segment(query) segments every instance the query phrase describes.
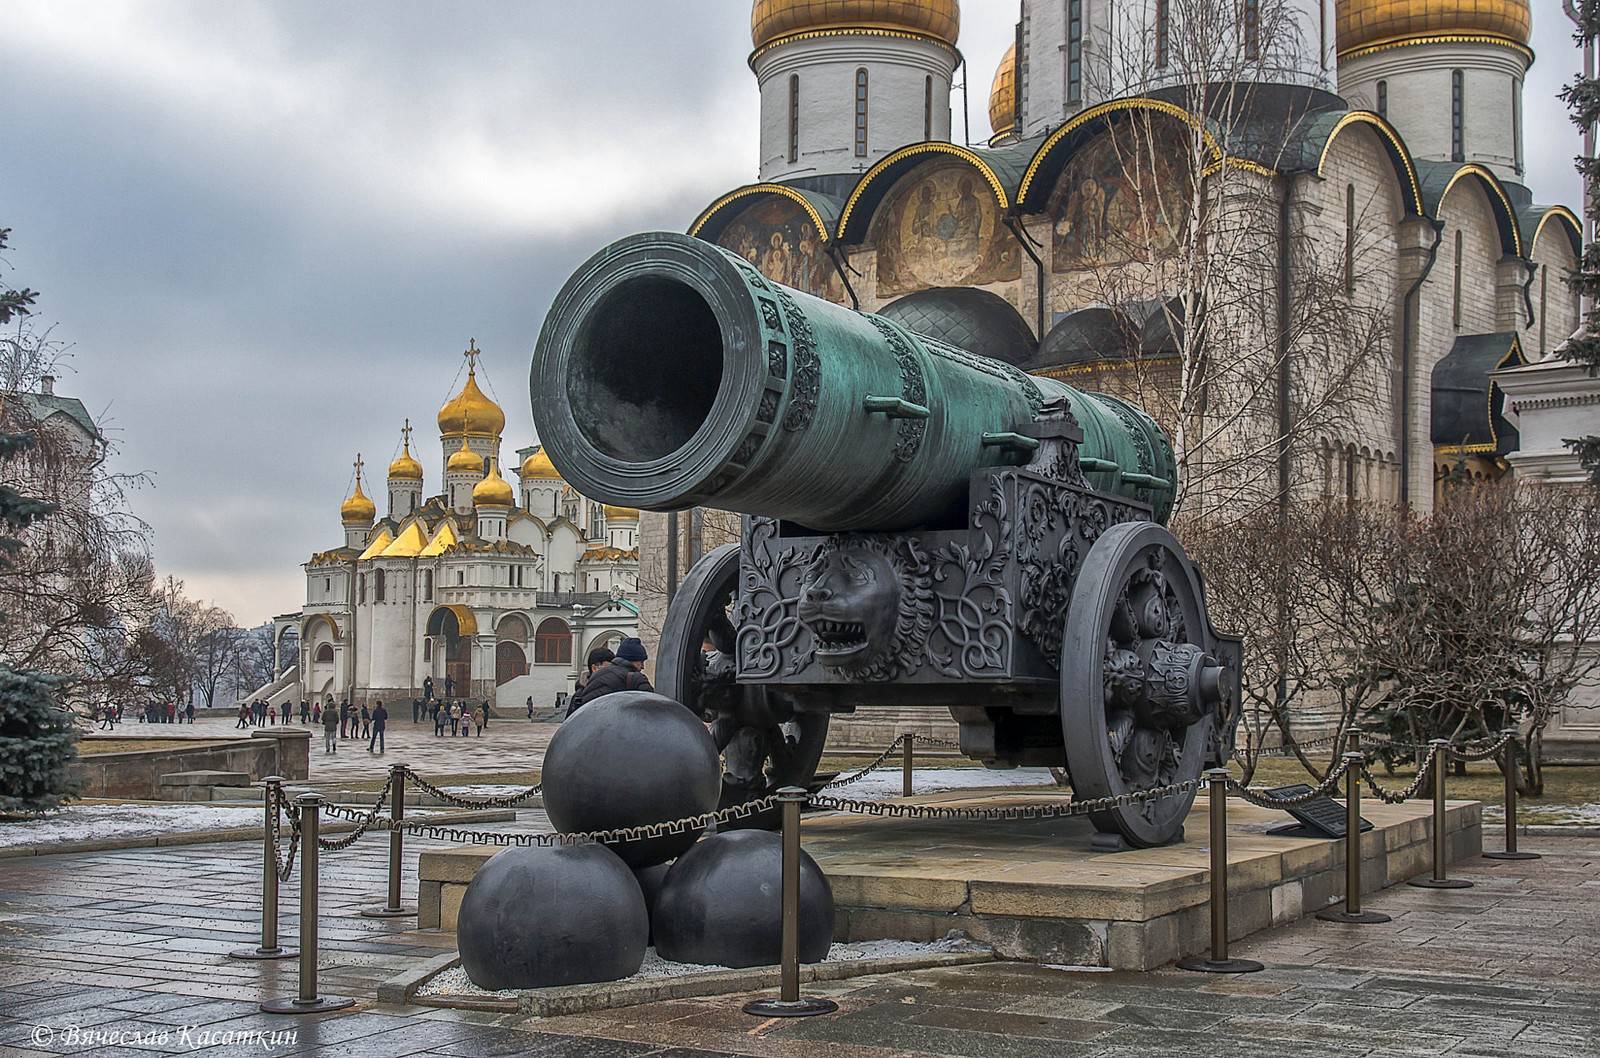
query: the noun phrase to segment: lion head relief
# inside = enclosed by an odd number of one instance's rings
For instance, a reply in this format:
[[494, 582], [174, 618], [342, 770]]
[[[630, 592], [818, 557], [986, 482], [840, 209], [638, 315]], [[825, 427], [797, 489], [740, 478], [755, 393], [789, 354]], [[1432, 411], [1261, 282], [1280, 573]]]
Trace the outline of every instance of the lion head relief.
[[820, 548], [801, 576], [798, 618], [812, 633], [817, 661], [830, 670], [855, 680], [884, 681], [914, 672], [922, 663], [934, 616], [932, 575], [928, 558], [910, 538], [850, 534], [832, 537]]

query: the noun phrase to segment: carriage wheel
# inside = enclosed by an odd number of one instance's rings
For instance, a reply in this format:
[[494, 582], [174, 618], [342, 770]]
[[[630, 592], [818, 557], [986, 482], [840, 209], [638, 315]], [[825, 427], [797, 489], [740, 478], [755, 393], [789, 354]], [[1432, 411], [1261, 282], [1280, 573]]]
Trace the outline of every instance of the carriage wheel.
[[[1180, 544], [1162, 526], [1148, 521], [1114, 525], [1094, 543], [1076, 581], [1067, 617], [1061, 668], [1061, 719], [1071, 782], [1076, 798], [1093, 799], [1131, 793], [1201, 777], [1228, 679], [1217, 659], [1206, 650], [1210, 627], [1198, 578]], [[1097, 829], [1136, 847], [1152, 847], [1178, 840], [1196, 794], [1190, 793], [1090, 813]]]
[[[723, 758], [723, 808], [763, 797], [783, 786], [810, 787], [823, 751], [828, 725], [828, 713], [796, 710], [791, 696], [774, 688], [736, 685], [735, 632], [729, 613], [738, 582], [740, 545], [729, 543], [708, 553], [690, 569], [668, 608], [658, 652], [656, 689], [690, 708], [711, 723], [711, 733]], [[752, 818], [753, 824], [776, 826], [776, 812]]]

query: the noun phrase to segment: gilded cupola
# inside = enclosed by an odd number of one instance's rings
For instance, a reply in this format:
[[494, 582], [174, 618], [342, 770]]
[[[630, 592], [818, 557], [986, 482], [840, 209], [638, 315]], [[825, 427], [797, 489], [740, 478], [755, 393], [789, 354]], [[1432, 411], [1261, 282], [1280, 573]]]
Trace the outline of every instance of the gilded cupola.
[[460, 434], [461, 442], [459, 448], [451, 454], [446, 464], [446, 472], [470, 472], [476, 475], [482, 473], [483, 463], [483, 458], [469, 447], [467, 434]]
[[605, 518], [608, 522], [625, 521], [638, 521], [641, 513], [636, 508], [605, 504], [603, 508]]
[[491, 461], [488, 474], [473, 487], [472, 500], [475, 507], [488, 506], [511, 507], [515, 505], [515, 497], [511, 485], [502, 478], [495, 461]]
[[502, 433], [505, 425], [504, 411], [480, 389], [476, 381], [475, 362], [481, 353], [471, 341], [465, 355], [468, 361], [468, 374], [461, 391], [442, 406], [437, 416], [437, 424], [442, 438], [449, 439], [459, 436], [498, 439]]
[[370, 525], [375, 519], [377, 511], [375, 503], [364, 494], [361, 485], [361, 474], [362, 460], [357, 455], [355, 481], [353, 492], [342, 504], [340, 509], [341, 521], [347, 525]]
[[553, 465], [542, 447], [528, 455], [521, 465], [518, 476], [524, 480], [539, 479], [548, 479], [555, 480], [560, 478], [560, 474]]
[[1006, 51], [995, 73], [989, 99], [988, 112], [993, 132], [990, 145], [996, 145], [1014, 137], [1016, 132], [1016, 106], [1017, 96], [1016, 73], [1016, 48], [1014, 42]]
[[907, 32], [937, 40], [952, 47], [956, 46], [960, 28], [960, 8], [958, 0], [756, 0], [752, 8], [751, 29], [753, 46], [758, 50], [775, 41], [809, 32], [872, 30]]
[[411, 430], [408, 420], [403, 430], [403, 452], [389, 465], [387, 477], [391, 480], [422, 481], [424, 476], [423, 466], [412, 455], [409, 450], [409, 438]]
[[1456, 39], [1464, 37], [1482, 37], [1527, 46], [1531, 36], [1531, 14], [1529, 0], [1339, 0], [1337, 7], [1337, 39], [1340, 52], [1345, 53], [1378, 45], [1437, 37]]

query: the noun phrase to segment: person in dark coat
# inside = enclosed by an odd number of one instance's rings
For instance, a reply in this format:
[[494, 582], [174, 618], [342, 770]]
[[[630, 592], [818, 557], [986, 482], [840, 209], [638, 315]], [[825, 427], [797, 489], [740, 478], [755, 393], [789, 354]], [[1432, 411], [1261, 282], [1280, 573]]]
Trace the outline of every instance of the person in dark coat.
[[376, 704], [371, 714], [371, 733], [369, 739], [369, 753], [374, 751], [374, 745], [378, 746], [376, 752], [384, 753], [384, 733], [388, 714], [380, 699]]
[[434, 681], [430, 674], [423, 680], [423, 695], [424, 701], [431, 701], [434, 697]]
[[193, 725], [195, 718], [195, 708], [194, 704], [191, 700], [186, 706], [185, 713], [187, 723]]
[[367, 705], [363, 704], [360, 708], [360, 726], [359, 737], [370, 737], [371, 733], [371, 714]]
[[339, 731], [340, 723], [338, 716], [331, 703], [321, 714], [324, 733], [325, 754], [336, 753], [337, 749], [337, 735]]
[[568, 711], [568, 718], [583, 706], [609, 693], [626, 690], [653, 691], [653, 687], [639, 668], [649, 658], [642, 642], [636, 638], [627, 638], [621, 642], [614, 658], [595, 670], [584, 686], [575, 693]]
[[339, 736], [342, 740], [347, 737], [347, 729], [350, 719], [350, 709], [348, 701], [341, 701], [338, 712], [338, 722]]
[[444, 681], [444, 698], [447, 700], [452, 696], [455, 682], [452, 676], [447, 674]]

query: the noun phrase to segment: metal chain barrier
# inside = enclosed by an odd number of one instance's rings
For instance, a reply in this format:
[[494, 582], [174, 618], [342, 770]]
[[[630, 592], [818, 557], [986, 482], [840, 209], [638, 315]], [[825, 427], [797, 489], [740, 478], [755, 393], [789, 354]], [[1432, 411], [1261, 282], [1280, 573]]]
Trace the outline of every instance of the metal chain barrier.
[[1201, 780], [1185, 780], [1179, 783], [1095, 799], [1006, 806], [994, 808], [969, 808], [855, 800], [818, 794], [809, 797], [809, 804], [818, 809], [894, 818], [927, 819], [958, 819], [992, 821], [1030, 820], [1078, 816], [1114, 808], [1127, 807], [1196, 791], [1201, 785]]
[[[1469, 750], [1459, 747], [1452, 747], [1451, 752], [1456, 759], [1466, 762], [1475, 762], [1485, 760], [1498, 755], [1515, 740], [1515, 734], [1508, 732], [1500, 735], [1496, 741], [1479, 750]], [[1476, 740], [1482, 742], [1485, 740]]]
[[873, 771], [884, 765], [889, 757], [905, 743], [907, 735], [903, 734], [896, 738], [870, 763], [847, 776], [836, 778], [823, 786], [822, 789], [829, 789], [844, 786], [858, 781]]
[[1413, 781], [1405, 788], [1398, 792], [1387, 789], [1377, 782], [1370, 769], [1363, 764], [1360, 769], [1362, 778], [1375, 797], [1388, 804], [1400, 804], [1415, 796], [1426, 784], [1438, 756], [1437, 752], [1430, 752], [1423, 760]]
[[1228, 779], [1228, 789], [1250, 803], [1267, 809], [1285, 809], [1306, 804], [1326, 795], [1337, 787], [1339, 781], [1350, 767], [1349, 761], [1340, 760], [1316, 787], [1304, 793], [1286, 796], [1273, 795], [1264, 790], [1245, 786], [1232, 778]]
[[430, 824], [424, 821], [404, 820], [395, 828], [406, 833], [466, 844], [529, 847], [542, 847], [587, 843], [615, 843], [644, 840], [702, 830], [710, 826], [742, 820], [776, 808], [779, 800], [775, 794], [714, 812], [660, 823], [592, 832], [528, 834], [467, 830]]
[[421, 790], [454, 807], [469, 808], [511, 808], [521, 805], [539, 795], [542, 789], [542, 783], [537, 783], [527, 789], [514, 794], [484, 797], [468, 797], [452, 793], [424, 779], [408, 766], [404, 766], [406, 776]]
[[319, 848], [330, 851], [342, 851], [355, 843], [370, 829], [386, 829], [387, 821], [381, 818], [395, 780], [393, 772], [379, 792], [373, 808], [364, 814], [354, 810], [331, 804], [321, 805], [322, 810], [330, 816], [354, 821], [358, 824], [354, 830], [340, 838], [318, 838]]
[[[273, 813], [273, 822], [270, 830], [271, 842], [275, 868], [280, 881], [288, 882], [292, 874], [296, 857], [300, 843], [298, 812], [283, 793], [280, 786], [274, 785], [269, 788], [268, 795], [276, 799], [278, 811]], [[292, 833], [289, 841], [286, 855], [281, 852], [281, 834], [280, 813], [290, 819]]]

